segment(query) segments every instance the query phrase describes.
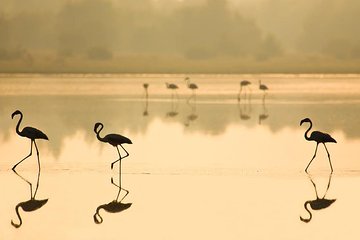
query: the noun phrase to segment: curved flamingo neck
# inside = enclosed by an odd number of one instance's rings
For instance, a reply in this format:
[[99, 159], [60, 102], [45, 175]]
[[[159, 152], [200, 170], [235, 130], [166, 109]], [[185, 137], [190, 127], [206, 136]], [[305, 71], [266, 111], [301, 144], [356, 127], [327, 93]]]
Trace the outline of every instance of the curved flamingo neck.
[[99, 136], [101, 135], [99, 135], [103, 128], [103, 126], [101, 123], [100, 126], [99, 124], [100, 128], [97, 132], [96, 130], [96, 135], [98, 140], [104, 142], [104, 139]]
[[23, 115], [20, 111], [20, 117], [16, 126], [16, 133], [21, 136], [23, 136], [23, 135], [19, 128], [20, 128], [20, 124], [21, 124], [23, 117]]
[[100, 216], [99, 212], [103, 207], [103, 205], [101, 205], [97, 207], [96, 212], [93, 217], [94, 218], [94, 222], [97, 224], [101, 224], [103, 221], [102, 217]]
[[308, 205], [310, 205], [311, 201], [307, 201], [304, 203], [304, 207], [307, 212], [308, 212], [309, 216], [309, 217], [308, 219], [304, 218], [303, 218], [300, 216], [301, 221], [306, 222], [306, 223], [310, 221], [312, 218], [312, 214], [310, 210], [308, 209]]
[[17, 215], [19, 220], [19, 224], [17, 224], [12, 221], [11, 220], [11, 224], [16, 228], [19, 228], [22, 224], [22, 219], [20, 215], [19, 210], [20, 205], [18, 204], [15, 209]]
[[307, 130], [304, 135], [305, 139], [309, 141], [312, 140], [311, 138], [307, 136], [307, 135], [311, 129], [312, 127], [312, 123], [313, 122], [309, 121], [310, 125], [308, 129]]

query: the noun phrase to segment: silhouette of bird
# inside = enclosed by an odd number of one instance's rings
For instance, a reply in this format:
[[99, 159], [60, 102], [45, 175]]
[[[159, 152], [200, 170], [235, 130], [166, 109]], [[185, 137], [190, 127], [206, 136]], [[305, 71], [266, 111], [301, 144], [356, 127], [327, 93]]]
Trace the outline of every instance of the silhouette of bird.
[[172, 83], [167, 83], [166, 81], [165, 85], [166, 84], [167, 89], [169, 89], [173, 91], [172, 96], [173, 97], [174, 93], [174, 91], [177, 97], [177, 92], [175, 91], [179, 88], [178, 87], [177, 85]]
[[246, 88], [249, 88], [249, 86], [251, 83], [250, 81], [246, 80], [242, 80], [240, 83], [240, 88], [238, 94], [238, 101], [242, 100], [241, 99], [241, 94], [243, 87], [245, 90], [245, 99], [246, 97]]
[[103, 209], [107, 212], [112, 213], [117, 213], [127, 209], [131, 207], [132, 203], [124, 203], [118, 202], [114, 200], [114, 201], [111, 202], [106, 204], [103, 204], [97, 207], [96, 212], [93, 217], [96, 224], [100, 224], [103, 222], [103, 218], [100, 215], [99, 211], [102, 209]]
[[187, 87], [193, 91], [194, 93], [197, 88], [198, 90], [198, 87], [195, 83], [191, 83], [190, 80], [190, 79], [191, 78], [187, 77], [184, 79], [187, 84]]
[[12, 119], [17, 115], [20, 115], [20, 118], [16, 126], [16, 132], [19, 136], [29, 138], [31, 141], [31, 146], [29, 155], [24, 158], [16, 164], [13, 166], [12, 170], [16, 170], [15, 169], [19, 164], [32, 155], [32, 149], [34, 143], [36, 150], [37, 153], [38, 165], [40, 169], [39, 151], [35, 141], [36, 139], [40, 139], [49, 140], [47, 136], [41, 131], [35, 128], [31, 127], [27, 127], [23, 128], [20, 132], [20, 125], [22, 121], [23, 117], [23, 115], [21, 111], [17, 110], [11, 115]]
[[[111, 163], [111, 169], [113, 169], [113, 165], [117, 162], [119, 162], [119, 183], [118, 188], [119, 186], [119, 190], [118, 197], [120, 194], [121, 189], [125, 191], [126, 193], [125, 197], [129, 192], [129, 191], [121, 187], [121, 160], [124, 158], [129, 156], [129, 154], [126, 150], [122, 145], [123, 144], [132, 144], [132, 141], [126, 137], [118, 134], [109, 134], [104, 137], [105, 138], [100, 137], [100, 133], [103, 128], [103, 124], [98, 122], [94, 124], [94, 132], [95, 132], [98, 139], [100, 141], [111, 144], [112, 146], [116, 147], [117, 151], [119, 155], [119, 159]], [[126, 155], [122, 157], [119, 150], [118, 146], [120, 146], [126, 153]]]
[[147, 100], [148, 96], [148, 90], [149, 84], [148, 83], [144, 83], [143, 85], [145, 92], [145, 97]]
[[259, 89], [264, 91], [264, 92], [268, 90], [269, 89], [266, 85], [261, 83], [261, 80], [259, 80]]
[[315, 141], [316, 143], [316, 147], [314, 155], [309, 163], [306, 168], [305, 171], [306, 172], [311, 163], [315, 157], [317, 152], [317, 150], [319, 143], [322, 143], [324, 146], [326, 150], [328, 157], [331, 169], [331, 172], [333, 172], [333, 169], [332, 164], [330, 159], [330, 155], [325, 144], [325, 143], [330, 142], [337, 143], [335, 139], [330, 136], [329, 134], [320, 132], [318, 131], [313, 131], [310, 135], [310, 137], [308, 136], [307, 135], [310, 130], [311, 130], [312, 126], [312, 121], [308, 118], [306, 118], [302, 120], [301, 119], [300, 126], [304, 123], [309, 121], [310, 125], [306, 132], [305, 132], [304, 136], [307, 141]]
[[309, 214], [309, 218], [304, 218], [300, 216], [300, 220], [307, 223], [311, 221], [312, 217], [312, 214], [310, 210], [309, 211], [309, 206], [310, 206], [312, 210], [319, 210], [324, 209], [328, 207], [336, 201], [336, 199], [327, 199], [325, 198], [327, 193], [330, 186], [331, 181], [331, 177], [332, 175], [330, 173], [328, 184], [325, 193], [322, 198], [319, 198], [316, 186], [310, 176], [310, 179], [314, 187], [316, 195], [316, 199], [314, 200], [309, 200], [304, 203], [304, 207], [305, 209]]
[[[94, 131], [96, 134], [98, 140], [102, 142], [108, 143], [117, 148], [118, 153], [119, 155], [119, 159], [111, 163], [111, 169], [113, 169], [113, 165], [117, 162], [118, 162], [119, 160], [121, 165], [121, 160], [126, 157], [130, 155], [129, 154], [122, 145], [123, 144], [132, 144], [132, 141], [126, 137], [118, 134], [109, 134], [104, 137], [103, 138], [99, 135], [103, 128], [103, 124], [99, 122], [96, 122], [94, 126]], [[120, 152], [118, 146], [120, 146], [126, 153], [126, 155], [122, 157], [120, 154]]]

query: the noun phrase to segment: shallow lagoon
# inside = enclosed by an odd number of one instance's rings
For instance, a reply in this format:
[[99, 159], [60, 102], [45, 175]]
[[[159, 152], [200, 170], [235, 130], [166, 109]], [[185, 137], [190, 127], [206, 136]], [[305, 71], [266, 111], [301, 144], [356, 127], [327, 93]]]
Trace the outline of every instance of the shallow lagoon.
[[[219, 239], [316, 239], [359, 239], [356, 218], [360, 211], [356, 204], [360, 199], [358, 192], [360, 163], [357, 153], [360, 135], [358, 116], [360, 108], [360, 75], [190, 75], [191, 79], [199, 85], [195, 100], [183, 81], [184, 75], [2, 75], [0, 81], [0, 111], [1, 115], [0, 152], [3, 156], [0, 166], [0, 186], [3, 192], [0, 210], [0, 239], [116, 239], [120, 237], [127, 239]], [[18, 137], [15, 132], [16, 121], [9, 116], [16, 108], [24, 112], [23, 126], [31, 125], [44, 131], [50, 138], [50, 142], [38, 141], [42, 165], [37, 198], [50, 200], [35, 212], [20, 212], [24, 222], [18, 230], [10, 224], [17, 219], [15, 205], [30, 198], [29, 184], [12, 172], [11, 167], [29, 153], [30, 140]], [[117, 169], [110, 170], [110, 163], [117, 158], [116, 149], [97, 140], [92, 128], [97, 120], [104, 123], [103, 135], [115, 132], [130, 137], [134, 144], [125, 146], [131, 155], [123, 161], [123, 186], [131, 192], [122, 202], [133, 204], [130, 208], [118, 213], [100, 212], [104, 222], [98, 225], [94, 223], [93, 216], [98, 206], [116, 199], [117, 189], [109, 180], [118, 178]], [[339, 143], [328, 145], [335, 171], [331, 177], [325, 150], [320, 145], [317, 157], [310, 168], [311, 178], [303, 171], [313, 154], [316, 144], [304, 140], [305, 126], [298, 126], [304, 116], [313, 119], [314, 129], [330, 133]], [[312, 212], [312, 220], [307, 223], [300, 221], [300, 217], [309, 218], [304, 206], [305, 201], [316, 199], [315, 186], [319, 196], [336, 200], [330, 207]], [[36, 154], [17, 167], [17, 172], [35, 186], [37, 181], [37, 169]], [[243, 78], [252, 81], [251, 94], [238, 100], [239, 83]], [[165, 88], [165, 82], [173, 82], [179, 85], [178, 98]], [[257, 86], [258, 78], [271, 89], [264, 99]], [[149, 83], [149, 98], [145, 97], [142, 83]]]

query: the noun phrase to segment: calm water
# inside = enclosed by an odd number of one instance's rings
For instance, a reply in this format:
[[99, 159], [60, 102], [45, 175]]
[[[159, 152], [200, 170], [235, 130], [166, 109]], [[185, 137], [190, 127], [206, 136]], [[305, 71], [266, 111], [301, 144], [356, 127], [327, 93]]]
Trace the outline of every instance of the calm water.
[[[0, 150], [2, 158], [0, 165], [0, 187], [2, 194], [0, 209], [0, 239], [243, 239], [360, 239], [356, 220], [359, 215], [360, 163], [357, 150], [360, 142], [360, 126], [358, 118], [360, 110], [360, 75], [191, 75], [191, 80], [200, 86], [195, 96], [186, 87], [183, 75], [0, 75], [0, 111], [1, 115]], [[119, 133], [131, 138], [133, 145], [123, 145], [131, 155], [123, 161], [122, 186], [131, 192], [121, 203], [133, 203], [129, 208], [117, 213], [109, 213], [103, 209], [98, 212], [104, 221], [96, 225], [93, 217], [98, 206], [110, 203], [117, 197], [118, 188], [111, 183], [111, 178], [118, 182], [118, 167], [110, 170], [110, 163], [118, 158], [116, 149], [97, 140], [93, 128], [98, 120], [105, 125], [101, 135]], [[38, 141], [42, 166], [38, 179], [36, 153], [17, 167], [17, 176], [10, 168], [29, 153], [30, 141], [17, 135], [15, 129], [18, 118], [11, 120], [11, 114], [18, 108], [24, 113], [22, 127], [31, 126], [39, 128], [49, 136], [50, 141]], [[300, 120], [307, 116], [313, 120], [313, 129], [329, 133], [337, 140], [338, 144], [327, 144], [335, 171], [331, 176], [326, 153], [323, 146], [319, 146], [318, 155], [309, 169], [310, 177], [303, 171], [315, 151], [315, 142], [306, 142], [303, 135], [308, 126], [299, 126]], [[11, 220], [16, 225], [19, 221], [16, 211], [16, 205], [31, 199], [30, 185], [26, 181], [32, 184], [34, 193], [38, 182], [36, 200], [49, 200], [36, 211], [26, 212], [19, 208], [22, 224], [19, 228], [12, 227]], [[304, 202], [316, 199], [316, 191], [319, 198], [336, 199], [330, 206], [320, 210], [311, 210], [312, 218], [308, 223], [299, 220], [311, 217], [304, 207]], [[251, 89], [238, 100], [239, 83], [243, 78], [252, 81]], [[174, 94], [164, 86], [166, 81], [178, 84], [179, 90]], [[270, 88], [266, 96], [257, 88], [259, 79]], [[143, 86], [144, 82], [149, 83], [147, 99]]]

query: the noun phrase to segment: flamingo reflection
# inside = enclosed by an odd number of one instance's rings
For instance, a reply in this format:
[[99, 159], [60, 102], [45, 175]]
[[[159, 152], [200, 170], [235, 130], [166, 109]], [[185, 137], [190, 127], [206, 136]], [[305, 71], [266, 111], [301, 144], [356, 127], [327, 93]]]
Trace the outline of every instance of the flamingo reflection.
[[188, 102], [189, 107], [191, 108], [191, 112], [187, 117], [184, 125], [187, 127], [191, 126], [190, 125], [190, 123], [194, 122], [194, 121], [199, 118], [198, 117], [196, 110], [196, 103], [197, 102], [193, 103]]
[[103, 221], [103, 219], [101, 215], [100, 214], [100, 210], [105, 210], [106, 212], [113, 213], [118, 213], [123, 211], [131, 207], [132, 203], [122, 203], [122, 200], [128, 195], [129, 191], [125, 190], [127, 191], [125, 195], [122, 197], [120, 201], [118, 200], [120, 195], [121, 189], [122, 189], [120, 183], [121, 185], [120, 177], [119, 180], [119, 185], [115, 184], [113, 180], [113, 178], [111, 178], [111, 183], [118, 188], [118, 193], [116, 198], [112, 201], [108, 203], [99, 205], [96, 209], [96, 211], [93, 217], [95, 223], [97, 224], [101, 224]]
[[307, 212], [308, 212], [309, 216], [308, 218], [303, 218], [305, 217], [300, 216], [300, 220], [306, 223], [310, 222], [312, 218], [312, 213], [309, 208], [309, 207], [313, 210], [319, 210], [327, 208], [333, 204], [336, 200], [337, 199], [326, 199], [326, 195], [329, 189], [331, 182], [332, 174], [329, 174], [327, 187], [323, 197], [319, 198], [318, 193], [316, 185], [311, 176], [312, 175], [308, 175], [309, 178], [311, 182], [314, 187], [315, 192], [316, 196], [316, 199], [312, 200], [309, 200], [304, 203], [304, 207]]
[[38, 169], [36, 187], [34, 193], [33, 192], [32, 183], [19, 174], [14, 170], [13, 171], [16, 175], [29, 184], [30, 188], [30, 199], [26, 201], [18, 203], [15, 208], [15, 211], [19, 222], [17, 223], [16, 224], [14, 220], [11, 220], [11, 224], [16, 228], [19, 228], [22, 224], [23, 223], [22, 218], [20, 214], [20, 208], [25, 212], [32, 212], [38, 210], [48, 202], [48, 199], [44, 199], [40, 200], [35, 199], [39, 187], [40, 173], [40, 169]]

